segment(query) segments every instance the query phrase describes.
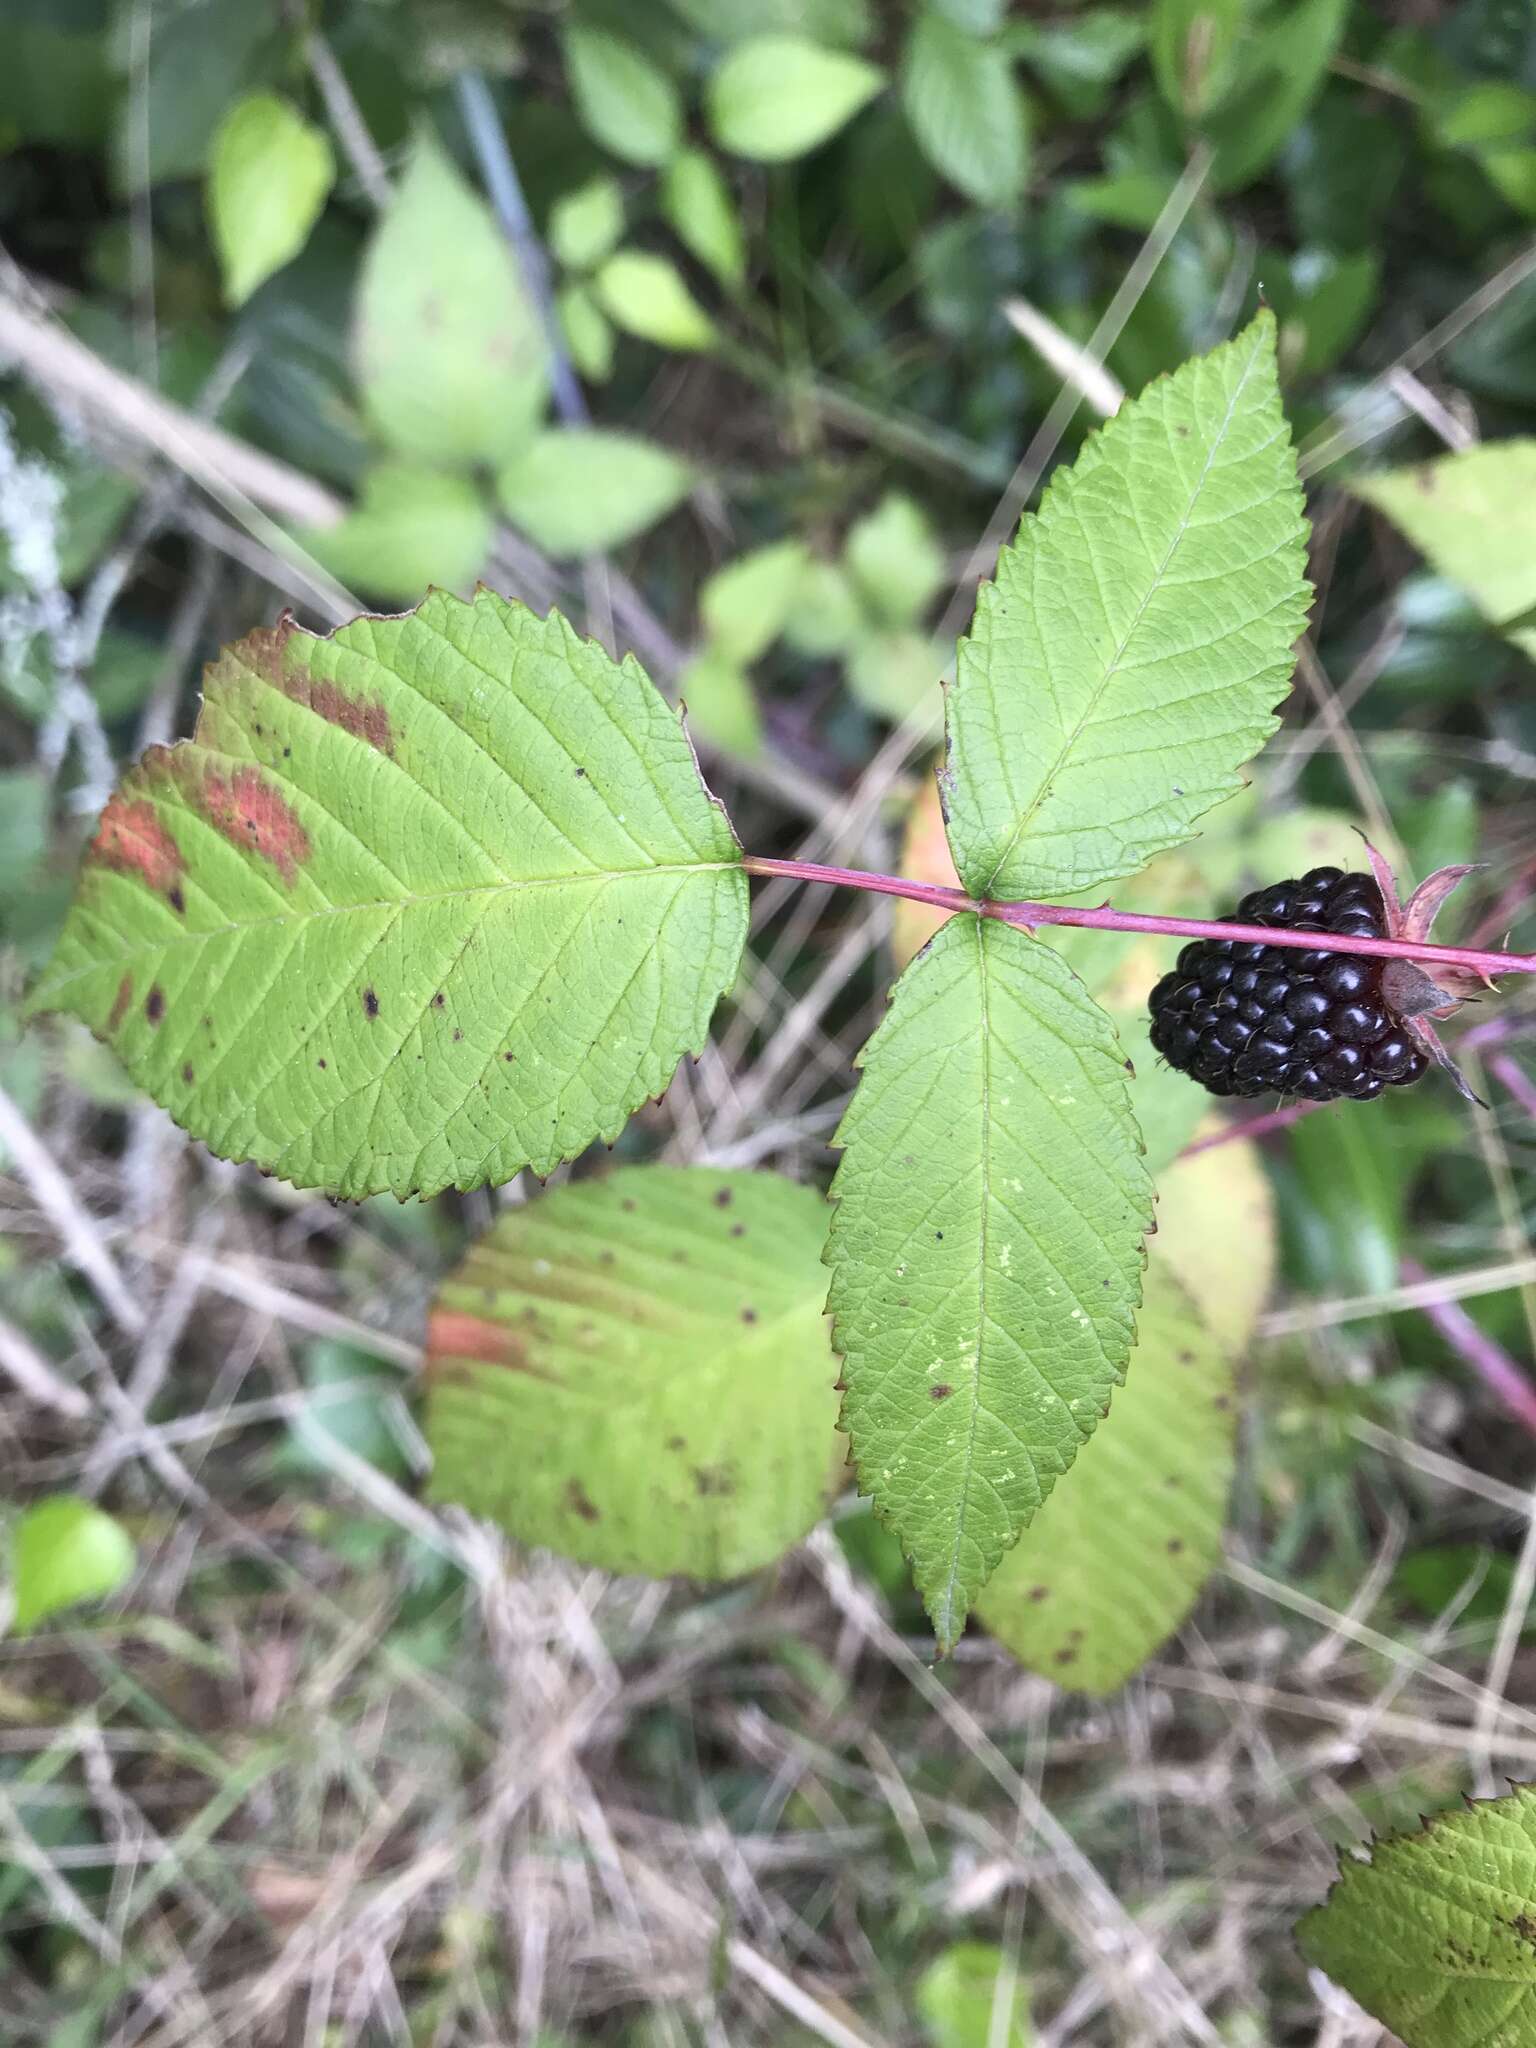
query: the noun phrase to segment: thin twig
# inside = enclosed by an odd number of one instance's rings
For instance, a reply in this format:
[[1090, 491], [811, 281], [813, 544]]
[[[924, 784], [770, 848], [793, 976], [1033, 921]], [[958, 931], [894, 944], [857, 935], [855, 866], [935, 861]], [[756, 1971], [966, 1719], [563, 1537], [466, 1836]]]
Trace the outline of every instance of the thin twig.
[[64, 1255], [89, 1282], [121, 1329], [134, 1337], [141, 1335], [147, 1321], [104, 1241], [99, 1224], [81, 1205], [66, 1176], [13, 1099], [0, 1087], [0, 1155], [8, 1154], [38, 1205], [56, 1229], [62, 1241]]

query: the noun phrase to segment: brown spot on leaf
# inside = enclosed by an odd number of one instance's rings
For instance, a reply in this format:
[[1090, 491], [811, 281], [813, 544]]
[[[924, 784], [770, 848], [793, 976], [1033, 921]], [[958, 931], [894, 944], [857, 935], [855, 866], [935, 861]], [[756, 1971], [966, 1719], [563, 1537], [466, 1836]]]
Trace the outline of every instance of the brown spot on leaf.
[[1059, 1666], [1069, 1666], [1076, 1661], [1077, 1653], [1076, 1649], [1072, 1647], [1064, 1647], [1055, 1653], [1054, 1662]]
[[744, 1306], [740, 1312], [740, 1320], [745, 1324], [755, 1324], [758, 1320], [758, 1313], [756, 1309], [750, 1306]]
[[195, 1080], [195, 1071], [191, 1063], [184, 1063], [181, 1070], [181, 1077], [185, 1085], [192, 1086]]
[[1513, 1931], [1532, 1946], [1536, 1946], [1536, 1913], [1526, 1913], [1522, 1912], [1514, 1916], [1510, 1924]]
[[428, 1318], [426, 1345], [428, 1374], [437, 1372], [445, 1359], [467, 1359], [505, 1367], [547, 1379], [555, 1377], [529, 1362], [523, 1338], [505, 1325], [457, 1310], [435, 1309]]
[[1168, 1539], [1166, 1546], [1167, 1553], [1172, 1556], [1181, 1555], [1185, 1548], [1183, 1539], [1175, 1537]]
[[443, 992], [439, 991], [433, 996], [433, 1007], [439, 1009], [443, 1008], [445, 1003], [445, 998]]
[[729, 1234], [733, 1239], [743, 1237], [746, 1233], [746, 1226], [739, 1222], [732, 1225]]
[[146, 799], [128, 800], [120, 793], [111, 797], [102, 814], [86, 856], [87, 861], [141, 880], [154, 891], [167, 894], [177, 910], [184, 908], [176, 882], [185, 871], [185, 862], [177, 843], [161, 821], [153, 803]]
[[152, 987], [145, 999], [144, 1010], [146, 1018], [152, 1026], [158, 1025], [165, 1013], [165, 995], [159, 984]]
[[696, 1492], [701, 1497], [731, 1496], [735, 1490], [735, 1483], [728, 1470], [718, 1466], [701, 1466], [694, 1469], [692, 1476]]
[[1050, 1589], [1044, 1585], [1036, 1585], [1029, 1590], [1028, 1598], [1033, 1603], [1038, 1604], [1048, 1598]]
[[287, 695], [311, 709], [318, 716], [387, 755], [394, 755], [394, 735], [389, 713], [382, 702], [365, 694], [351, 694], [331, 680], [313, 678], [300, 667], [294, 667], [276, 679]]
[[682, 1451], [686, 1446], [686, 1439], [679, 1434], [668, 1437], [666, 1446], [670, 1451]]
[[566, 1504], [579, 1518], [588, 1523], [594, 1523], [601, 1519], [600, 1511], [592, 1501], [579, 1480], [573, 1478], [567, 1485], [565, 1492]]
[[945, 1383], [938, 1383], [930, 1388], [930, 1398], [935, 1401], [942, 1401], [950, 1397], [954, 1391], [952, 1385]]
[[375, 990], [370, 985], [362, 993], [362, 1003], [365, 1014], [370, 1019], [376, 1018], [379, 1014], [380, 1006], [379, 999]]
[[236, 847], [252, 850], [275, 866], [284, 884], [292, 885], [298, 870], [311, 857], [311, 843], [299, 817], [277, 789], [265, 781], [256, 768], [245, 765], [228, 778], [210, 770], [198, 794], [202, 809], [211, 824]]
[[131, 975], [125, 973], [119, 984], [108, 1020], [108, 1031], [115, 1033], [122, 1023], [132, 1000], [133, 992], [133, 980]]
[[184, 914], [185, 910], [185, 900], [183, 892], [179, 884], [173, 884], [167, 893], [167, 899], [174, 911], [179, 915]]
[[714, 1205], [720, 1208], [725, 1208], [731, 1205], [733, 1198], [733, 1190], [728, 1187], [721, 1187], [713, 1197]]

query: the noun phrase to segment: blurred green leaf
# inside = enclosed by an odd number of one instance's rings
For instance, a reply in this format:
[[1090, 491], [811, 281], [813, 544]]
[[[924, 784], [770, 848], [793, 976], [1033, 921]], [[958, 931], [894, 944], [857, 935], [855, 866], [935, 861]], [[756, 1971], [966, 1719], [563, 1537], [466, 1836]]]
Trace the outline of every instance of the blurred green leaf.
[[921, 706], [929, 707], [936, 727], [943, 709], [939, 686], [944, 665], [942, 652], [920, 632], [869, 628], [862, 631], [847, 657], [849, 686], [857, 700], [869, 710], [892, 723], [900, 723]]
[[1090, 119], [1102, 113], [1110, 100], [1114, 85], [1147, 42], [1147, 23], [1141, 14], [1117, 7], [1087, 8], [1058, 23], [1018, 22], [1005, 38], [1066, 111], [1075, 119]]
[[117, 105], [113, 153], [114, 178], [121, 192], [133, 193], [166, 180], [200, 174], [205, 169], [210, 145], [228, 106], [242, 94], [272, 83], [279, 73], [287, 37], [280, 14], [261, 6], [229, 5], [226, 0], [191, 0], [177, 8], [161, 8], [138, 24], [140, 41], [130, 20], [118, 46], [126, 77]]
[[761, 161], [786, 161], [802, 155], [829, 139], [884, 87], [884, 73], [868, 62], [791, 35], [762, 35], [739, 45], [729, 53], [710, 79], [705, 104], [715, 141], [732, 153]]
[[338, 1341], [320, 1339], [306, 1346], [302, 1372], [309, 1398], [290, 1422], [288, 1438], [278, 1457], [283, 1470], [319, 1474], [332, 1468], [329, 1445], [336, 1444], [396, 1479], [407, 1477], [409, 1469], [398, 1426], [391, 1416], [401, 1402], [402, 1375], [377, 1360]]
[[1219, 191], [1245, 187], [1264, 170], [1299, 122], [1321, 85], [1344, 28], [1349, 0], [1273, 0], [1259, 22], [1249, 22], [1239, 44], [1239, 58], [1229, 88], [1204, 122], [1204, 132], [1216, 151], [1211, 180]]
[[605, 175], [591, 180], [560, 198], [551, 210], [548, 234], [550, 248], [561, 264], [576, 270], [591, 270], [616, 248], [624, 229], [624, 209], [622, 193], [617, 181]]
[[539, 434], [525, 451], [502, 469], [497, 476], [497, 493], [504, 512], [538, 545], [557, 557], [598, 553], [625, 543], [666, 515], [687, 495], [694, 482], [694, 470], [679, 457], [651, 442], [613, 430], [595, 428], [555, 428]]
[[708, 648], [687, 667], [679, 679], [678, 694], [687, 711], [689, 726], [711, 744], [744, 757], [756, 757], [762, 750], [761, 719], [750, 679], [741, 666], [728, 653]]
[[874, 620], [888, 627], [911, 627], [923, 617], [946, 580], [945, 555], [925, 514], [916, 502], [899, 492], [888, 492], [874, 510], [853, 523], [847, 538], [844, 557], [845, 567]]
[[728, 183], [712, 157], [700, 150], [682, 150], [667, 166], [661, 182], [661, 202], [665, 217], [686, 248], [728, 288], [740, 287], [745, 277], [745, 249], [741, 222]]
[[678, 146], [683, 117], [678, 93], [671, 79], [633, 44], [602, 29], [577, 23], [566, 28], [563, 43], [567, 76], [583, 125], [602, 146], [628, 163], [650, 168], [664, 163]]
[[397, 452], [436, 464], [496, 464], [530, 441], [545, 407], [548, 345], [504, 239], [484, 204], [473, 195], [434, 139], [423, 134], [370, 246], [361, 275], [356, 318], [356, 355], [364, 408], [381, 435]]
[[1354, 491], [1389, 517], [1440, 573], [1462, 586], [1488, 620], [1536, 660], [1536, 452], [1536, 438], [1515, 437], [1356, 481]]
[[1187, 120], [1196, 121], [1220, 100], [1232, 79], [1248, 10], [1245, 0], [1154, 0], [1150, 36], [1150, 52], [1154, 76], [1167, 103]]
[[1260, 274], [1280, 325], [1280, 357], [1285, 370], [1291, 375], [1313, 375], [1331, 368], [1361, 335], [1376, 306], [1380, 280], [1380, 260], [1375, 251], [1364, 249], [1348, 255], [1315, 248], [1300, 250], [1289, 256], [1267, 250], [1260, 261]]
[[901, 80], [903, 106], [920, 146], [937, 171], [969, 198], [984, 206], [1005, 207], [1017, 200], [1026, 177], [1028, 140], [1025, 103], [1004, 51], [981, 41], [931, 6], [919, 15], [908, 37]]
[[802, 587], [810, 557], [804, 543], [789, 539], [750, 552], [712, 574], [700, 591], [699, 611], [712, 651], [744, 666], [758, 659], [781, 633]]
[[[1461, 1626], [1481, 1624], [1492, 1630], [1502, 1622], [1514, 1583], [1515, 1559], [1507, 1552], [1474, 1543], [1449, 1543], [1424, 1546], [1405, 1555], [1393, 1573], [1392, 1589], [1428, 1619], [1438, 1620], [1447, 1609], [1454, 1608]], [[1536, 1637], [1536, 1619], [1528, 1609], [1521, 1631], [1522, 1641]]]
[[1326, 1233], [1325, 1248], [1319, 1247], [1326, 1268], [1312, 1276], [1317, 1289], [1351, 1295], [1389, 1292], [1397, 1285], [1405, 1189], [1393, 1163], [1393, 1138], [1390, 1115], [1349, 1114], [1341, 1108], [1304, 1118], [1289, 1132], [1290, 1150], [1312, 1221], [1321, 1224]]
[[844, 653], [854, 644], [863, 626], [863, 612], [856, 592], [842, 568], [823, 559], [811, 559], [805, 567], [783, 629], [787, 644], [805, 656], [817, 658]]
[[49, 784], [42, 771], [30, 768], [0, 769], [0, 894], [21, 888], [40, 864], [47, 847], [49, 811]]
[[[1034, 2037], [1029, 2021], [1027, 1985], [999, 1948], [987, 1942], [968, 1940], [953, 1943], [927, 1966], [916, 1985], [915, 2004], [932, 2048], [1028, 2048]], [[994, 2032], [993, 2013], [1000, 2004], [1000, 2025]]]
[[556, 295], [556, 310], [564, 340], [572, 362], [580, 375], [590, 382], [604, 383], [612, 373], [615, 341], [611, 324], [587, 286], [580, 284], [567, 284]]
[[605, 312], [625, 331], [662, 347], [687, 351], [711, 349], [718, 337], [713, 321], [694, 298], [675, 266], [665, 257], [623, 249], [605, 261], [595, 280], [595, 293]]
[[314, 556], [344, 583], [366, 593], [402, 604], [416, 604], [430, 585], [464, 592], [486, 564], [493, 535], [492, 513], [480, 486], [462, 475], [410, 462], [380, 462], [365, 475], [358, 506], [336, 526], [306, 530], [301, 537]]
[[331, 189], [336, 169], [326, 133], [305, 121], [289, 103], [272, 94], [252, 94], [232, 106], [213, 138], [208, 188], [209, 209], [229, 304], [240, 306], [261, 283], [300, 251]]
[[35, 1504], [19, 1515], [10, 1532], [10, 1571], [13, 1601], [13, 1631], [23, 1635], [51, 1616], [84, 1601], [104, 1598], [119, 1588], [131, 1574], [136, 1562], [135, 1545], [121, 1524], [86, 1500], [57, 1494]]

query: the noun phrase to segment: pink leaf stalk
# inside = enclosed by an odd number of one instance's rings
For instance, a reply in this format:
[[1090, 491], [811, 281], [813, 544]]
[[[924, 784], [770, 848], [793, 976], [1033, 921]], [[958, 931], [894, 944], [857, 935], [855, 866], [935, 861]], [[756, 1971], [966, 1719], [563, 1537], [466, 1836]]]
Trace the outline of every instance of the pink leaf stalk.
[[1536, 973], [1536, 956], [1444, 945], [1408, 938], [1383, 938], [1120, 911], [1109, 905], [1089, 908], [1031, 901], [997, 901], [973, 898], [960, 889], [896, 876], [799, 861], [747, 856], [742, 864], [749, 873], [760, 876], [822, 883], [895, 896], [952, 912], [970, 912], [1028, 929], [1048, 925], [1233, 941], [1415, 961], [1432, 968], [1467, 970], [1484, 977]]

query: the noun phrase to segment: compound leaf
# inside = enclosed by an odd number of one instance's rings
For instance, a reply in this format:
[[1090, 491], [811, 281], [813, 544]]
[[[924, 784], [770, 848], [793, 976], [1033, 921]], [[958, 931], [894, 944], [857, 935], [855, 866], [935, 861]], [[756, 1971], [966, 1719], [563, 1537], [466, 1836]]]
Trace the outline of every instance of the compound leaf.
[[436, 1457], [432, 1494], [493, 1518], [517, 1538], [617, 1572], [727, 1579], [774, 1561], [823, 1514], [837, 1459], [835, 1373], [823, 1311], [825, 1204], [816, 1192], [769, 1173], [644, 1166], [561, 1188], [500, 1218], [443, 1286], [428, 1324], [426, 1429]]
[[734, 833], [704, 786], [683, 728], [632, 658], [619, 665], [568, 626], [482, 590], [467, 604], [439, 591], [401, 618], [360, 617], [323, 639], [285, 623], [236, 643], [210, 670], [193, 740], [147, 752], [103, 811], [61, 939], [30, 1007], [71, 1011], [114, 1047], [135, 1080], [217, 1154], [344, 1195], [427, 1193], [548, 1170], [598, 1138], [612, 1140], [633, 1108], [664, 1089], [681, 1054], [701, 1047], [716, 1000], [734, 977], [745, 936], [746, 886]]
[[966, 889], [995, 897], [1060, 896], [1136, 870], [1156, 852], [1190, 837], [1197, 818], [1238, 785], [1238, 770], [1271, 731], [1305, 613], [1304, 526], [1295, 462], [1276, 384], [1274, 320], [1265, 312], [1238, 338], [1156, 382], [1097, 433], [1000, 556], [996, 581], [983, 587], [949, 700], [948, 836]]
[[1377, 1842], [1367, 1862], [1347, 1859], [1325, 1903], [1304, 1917], [1296, 1932], [1305, 1958], [1334, 1979], [1410, 2048], [1512, 2048], [1536, 2038], [1536, 1789], [1527, 1784], [1502, 1797], [1432, 1817], [1419, 1832]]
[[851, 1439], [860, 1486], [901, 1537], [942, 1645], [952, 1645], [981, 1586], [1095, 1428], [1130, 1353], [1151, 1197], [1112, 1026], [1055, 951], [996, 920], [954, 916], [897, 982], [888, 1013], [861, 1056], [862, 1081], [837, 1136], [845, 1151], [832, 1190], [838, 1199], [828, 1244], [836, 1346], [845, 1359], [843, 1424]]

